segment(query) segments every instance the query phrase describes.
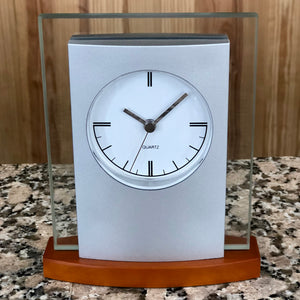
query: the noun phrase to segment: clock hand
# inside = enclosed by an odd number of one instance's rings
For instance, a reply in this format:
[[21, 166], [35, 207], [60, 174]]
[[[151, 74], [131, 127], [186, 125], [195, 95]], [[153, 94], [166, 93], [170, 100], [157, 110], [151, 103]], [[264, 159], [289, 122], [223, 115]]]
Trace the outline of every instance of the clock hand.
[[137, 154], [136, 155], [132, 165], [130, 169], [130, 173], [134, 165], [139, 154], [146, 139], [148, 134], [148, 131], [145, 136], [139, 149]]
[[144, 125], [144, 129], [148, 132], [153, 132], [155, 129], [155, 124], [153, 120], [151, 119], [149, 119], [145, 120], [141, 118], [134, 113], [125, 108], [123, 111], [124, 112], [135, 119], [140, 122]]
[[156, 124], [164, 117], [176, 106], [188, 96], [188, 95], [189, 94], [185, 93], [180, 97], [155, 120], [154, 121], [150, 119], [145, 121], [133, 113], [128, 110], [129, 109], [124, 109], [123, 111], [142, 123], [144, 124], [144, 127], [147, 132], [144, 138], [136, 156], [130, 169], [130, 173], [132, 169], [138, 156], [147, 137], [149, 132], [153, 132], [155, 129]]
[[185, 93], [180, 97], [169, 107], [155, 120], [154, 121], [154, 125], [155, 125], [164, 117], [176, 106], [188, 96], [188, 95], [189, 94]]
[[146, 124], [146, 121], [141, 118], [134, 113], [125, 108], [123, 111], [124, 112], [135, 119], [140, 122], [144, 125]]

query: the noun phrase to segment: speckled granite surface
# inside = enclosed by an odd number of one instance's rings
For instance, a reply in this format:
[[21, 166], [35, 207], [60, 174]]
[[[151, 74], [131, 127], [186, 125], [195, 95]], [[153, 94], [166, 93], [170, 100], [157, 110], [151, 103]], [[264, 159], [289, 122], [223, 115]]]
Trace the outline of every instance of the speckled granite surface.
[[[288, 157], [276, 158], [256, 159], [254, 166], [254, 178], [252, 232], [257, 238], [261, 255], [261, 277], [253, 280], [226, 284], [197, 287], [174, 288], [164, 289], [139, 289], [98, 287], [54, 281], [43, 277], [42, 255], [48, 239], [52, 234], [48, 181], [46, 165], [0, 165], [0, 299], [146, 299], [165, 299], [169, 300], [198, 299], [300, 299], [300, 202], [300, 158]], [[238, 182], [245, 174], [234, 172], [231, 175], [233, 182]], [[68, 186], [64, 186], [62, 181], [61, 197], [71, 193]], [[230, 212], [239, 211], [231, 203], [229, 207]], [[237, 184], [238, 188], [243, 189], [243, 180]], [[67, 200], [66, 206], [75, 206], [71, 201]]]

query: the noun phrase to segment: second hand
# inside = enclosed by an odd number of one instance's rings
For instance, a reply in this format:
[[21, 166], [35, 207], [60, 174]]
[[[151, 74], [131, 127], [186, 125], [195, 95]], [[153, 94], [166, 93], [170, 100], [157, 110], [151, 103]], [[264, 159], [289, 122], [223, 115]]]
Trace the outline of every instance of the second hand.
[[149, 132], [147, 132], [145, 136], [139, 149], [137, 155], [136, 155], [132, 165], [130, 169], [130, 173], [132, 169], [139, 154], [146, 139]]

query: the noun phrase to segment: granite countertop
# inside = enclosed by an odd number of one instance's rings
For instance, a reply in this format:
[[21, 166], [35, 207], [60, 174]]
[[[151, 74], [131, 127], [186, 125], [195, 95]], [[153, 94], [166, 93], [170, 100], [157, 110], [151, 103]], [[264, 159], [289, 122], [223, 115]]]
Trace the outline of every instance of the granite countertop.
[[[261, 277], [252, 280], [216, 285], [205, 286], [161, 289], [127, 288], [117, 288], [90, 286], [52, 280], [43, 277], [43, 271], [42, 258], [48, 239], [52, 234], [51, 217], [47, 169], [46, 165], [29, 164], [15, 165], [0, 165], [0, 298], [5, 299], [135, 299], [164, 299], [168, 300], [199, 299], [300, 299], [300, 204], [299, 200], [300, 192], [300, 158], [290, 157], [279, 158], [259, 158], [254, 161], [254, 179], [255, 183], [252, 204], [252, 234], [257, 237], [261, 256]], [[68, 192], [67, 186], [64, 192]]]

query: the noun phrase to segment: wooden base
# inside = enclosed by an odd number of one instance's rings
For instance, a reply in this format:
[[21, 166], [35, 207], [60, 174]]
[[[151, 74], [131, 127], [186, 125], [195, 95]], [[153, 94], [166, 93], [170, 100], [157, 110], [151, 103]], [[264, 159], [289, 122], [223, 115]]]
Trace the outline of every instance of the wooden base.
[[101, 260], [85, 259], [79, 258], [78, 251], [72, 250], [54, 250], [53, 243], [53, 236], [49, 239], [48, 244], [43, 257], [44, 271], [44, 276], [48, 278], [65, 281], [85, 284], [107, 286], [130, 287], [171, 287], [194, 286], [214, 284], [245, 280], [260, 277], [260, 256], [256, 238], [252, 236], [250, 242], [250, 250], [226, 250], [224, 258], [201, 260], [170, 262], [125, 262]]

